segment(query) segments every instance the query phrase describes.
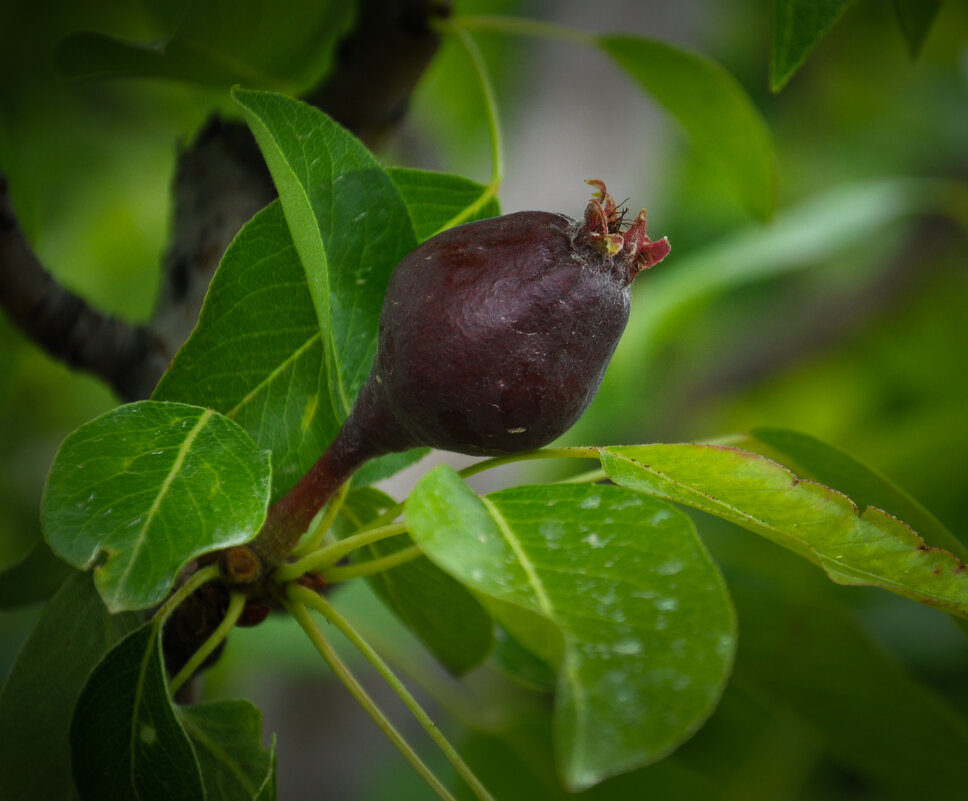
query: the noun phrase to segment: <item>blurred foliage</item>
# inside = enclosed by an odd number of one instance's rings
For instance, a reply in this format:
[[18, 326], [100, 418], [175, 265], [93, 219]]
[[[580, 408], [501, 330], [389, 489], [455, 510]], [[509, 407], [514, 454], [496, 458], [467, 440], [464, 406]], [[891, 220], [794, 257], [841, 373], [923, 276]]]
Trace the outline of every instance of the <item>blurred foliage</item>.
[[[794, 240], [798, 268], [754, 275], [677, 314], [649, 341], [623, 340], [616, 371], [579, 431], [584, 440], [613, 443], [704, 439], [767, 425], [799, 429], [852, 453], [903, 487], [968, 543], [964, 505], [968, 418], [965, 413], [968, 286], [964, 178], [968, 170], [968, 5], [944, 2], [915, 59], [888, 4], [862, 0], [850, 6], [778, 95], [769, 94], [770, 28], [767, 0], [696, 3], [692, 46], [723, 64], [743, 85], [767, 120], [779, 157], [778, 217], [843, 187], [904, 179], [940, 179], [961, 190], [922, 204], [911, 194], [909, 211], [862, 229], [833, 249]], [[150, 312], [168, 225], [168, 187], [179, 142], [191, 136], [211, 110], [232, 108], [227, 92], [172, 83], [125, 79], [91, 83], [61, 82], [53, 72], [55, 45], [82, 29], [141, 42], [157, 37], [172, 23], [141, 6], [113, 0], [89, 4], [6, 1], [0, 26], [0, 70], [9, 78], [0, 85], [0, 168], [8, 175], [18, 215], [43, 262], [65, 283], [108, 310], [143, 320]], [[945, 616], [872, 590], [835, 587], [816, 568], [727, 525], [702, 517], [697, 525], [739, 599], [740, 667], [764, 641], [753, 636], [745, 653], [743, 627], [782, 626], [781, 610], [824, 610], [811, 619], [817, 662], [833, 673], [843, 666], [833, 649], [856, 645], [845, 681], [864, 682], [864, 660], [887, 660], [883, 678], [964, 716], [968, 711], [968, 648]], [[742, 671], [710, 723], [649, 781], [681, 788], [715, 786], [723, 799], [900, 799], [919, 769], [912, 758], [909, 775], [848, 748], [783, 698], [782, 687], [758, 691], [749, 671]], [[75, 427], [116, 403], [97, 382], [54, 364], [0, 319], [0, 570], [26, 556], [40, 534], [37, 519], [42, 483], [57, 445]], [[409, 120], [386, 154], [394, 162], [446, 169], [479, 178], [487, 174], [487, 137], [472, 73], [456, 47], [446, 43], [415, 95]], [[672, 273], [711, 258], [737, 233], [767, 242], [775, 227], [752, 225], [715, 170], [671, 127], [662, 170], [661, 230], [674, 244], [673, 256], [660, 269]], [[304, 665], [305, 647], [267, 627], [234, 639], [210, 686], [245, 687], [260, 706], [278, 692], [261, 684], [263, 668], [280, 682], [278, 665]], [[510, 152], [526, 114], [521, 88], [555, 77], [524, 71], [531, 43], [489, 35], [479, 37], [496, 79]], [[537, 788], [548, 780], [547, 745], [523, 719], [509, 742], [474, 733], [472, 755], [488, 781], [487, 765], [526, 770]], [[413, 672], [426, 668], [427, 655], [364, 605], [357, 611]], [[0, 614], [0, 666], [5, 674], [39, 610]], [[460, 13], [554, 14], [554, 3], [469, 0], [457, 3]], [[400, 780], [393, 760], [358, 781], [374, 788], [369, 798], [403, 797], [412, 779]], [[510, 708], [520, 701], [490, 668], [470, 680], [491, 688], [491, 713]], [[649, 315], [649, 277], [638, 288], [632, 315]], [[431, 690], [453, 711], [455, 691], [443, 676]], [[771, 603], [779, 610], [769, 622], [759, 620]], [[791, 259], [777, 240], [776, 264]], [[602, 125], [622, 125], [621, 109]], [[270, 651], [278, 669], [269, 671], [264, 655]]]

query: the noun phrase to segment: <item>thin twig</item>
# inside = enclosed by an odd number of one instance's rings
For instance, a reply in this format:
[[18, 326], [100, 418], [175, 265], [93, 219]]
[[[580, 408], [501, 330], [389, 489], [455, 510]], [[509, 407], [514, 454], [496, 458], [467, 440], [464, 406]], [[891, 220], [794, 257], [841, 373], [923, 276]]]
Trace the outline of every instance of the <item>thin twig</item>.
[[439, 48], [439, 36], [431, 22], [450, 13], [447, 4], [430, 0], [364, 0], [358, 3], [355, 27], [339, 45], [333, 67], [322, 84], [305, 97], [306, 101], [321, 108], [342, 125], [352, 131], [369, 147], [378, 147], [405, 116], [412, 92]]
[[163, 621], [189, 597], [204, 584], [219, 577], [220, 571], [218, 565], [214, 564], [203, 567], [196, 572], [174, 592], [154, 614], [154, 620]]
[[192, 656], [170, 682], [169, 691], [173, 697], [225, 639], [240, 617], [246, 602], [246, 596], [242, 593], [235, 592], [231, 594], [228, 608], [222, 621], [219, 625]]
[[491, 148], [491, 178], [481, 195], [443, 225], [440, 232], [470, 219], [495, 198], [503, 180], [504, 160], [500, 118], [494, 89], [484, 57], [476, 43], [464, 28], [452, 23], [440, 23], [439, 27], [453, 35], [467, 54], [473, 66], [483, 98]]
[[364, 656], [393, 690], [431, 738], [475, 795], [481, 801], [495, 801], [491, 795], [439, 729], [426, 712], [378, 654], [336, 610], [326, 599], [298, 585], [290, 585], [288, 592], [289, 598], [293, 601], [313, 608], [321, 614], [339, 630]]
[[308, 572], [329, 566], [354, 550], [375, 542], [404, 533], [406, 529], [405, 523], [391, 523], [389, 525], [358, 532], [338, 542], [315, 551], [293, 563], [281, 565], [274, 573], [278, 581], [287, 581], [295, 579]]
[[356, 700], [431, 789], [444, 801], [456, 801], [453, 797], [389, 720], [338, 656], [311, 617], [306, 607], [301, 603], [294, 601], [286, 601], [285, 606], [303, 629], [317, 650], [337, 677], [347, 688]]
[[[6, 193], [6, 183], [0, 176], [0, 307], [35, 344], [56, 359], [104, 379], [124, 401], [148, 398], [169, 362], [195, 325], [207, 288], [225, 250], [242, 226], [275, 197], [275, 190], [252, 135], [244, 125], [213, 117], [189, 146], [181, 150], [172, 187], [173, 215], [172, 237], [163, 261], [160, 297], [149, 325], [139, 325], [104, 313], [60, 284], [35, 256], [16, 221]], [[333, 68], [320, 86], [305, 98], [335, 118], [373, 148], [402, 120], [415, 85], [435, 54], [440, 40], [429, 21], [447, 13], [445, 5], [424, 0], [360, 0], [356, 26], [339, 45]]]
[[315, 528], [297, 548], [293, 549], [293, 555], [299, 558], [318, 549], [337, 516], [349, 491], [350, 482], [345, 482], [342, 486], [330, 500], [323, 516]]
[[381, 573], [423, 556], [423, 552], [418, 546], [414, 545], [390, 554], [343, 567], [339, 566], [330, 568], [326, 570], [323, 577], [328, 584]]

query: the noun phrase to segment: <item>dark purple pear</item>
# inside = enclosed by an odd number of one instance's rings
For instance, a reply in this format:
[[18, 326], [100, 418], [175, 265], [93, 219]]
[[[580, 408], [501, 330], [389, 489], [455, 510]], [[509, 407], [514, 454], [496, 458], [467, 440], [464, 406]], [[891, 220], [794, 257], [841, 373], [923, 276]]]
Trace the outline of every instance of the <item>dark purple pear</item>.
[[459, 226], [433, 237], [402, 260], [391, 278], [381, 316], [378, 350], [373, 369], [360, 394], [348, 425], [381, 420], [380, 430], [367, 433], [389, 451], [421, 445], [476, 455], [494, 455], [533, 449], [553, 441], [574, 424], [591, 402], [629, 317], [630, 283], [640, 270], [659, 261], [670, 250], [666, 239], [654, 243], [646, 237], [644, 210], [623, 235], [613, 202], [602, 185], [581, 223], [559, 214], [528, 211]]
[[628, 320], [631, 282], [639, 272], [661, 261], [671, 249], [666, 238], [653, 242], [646, 234], [646, 214], [643, 209], [623, 231], [623, 216], [601, 180], [588, 181], [597, 188], [581, 222], [550, 212], [526, 211], [458, 226], [427, 240], [398, 264], [390, 280], [380, 318], [378, 350], [372, 370], [338, 436], [311, 471], [270, 512], [270, 520], [282, 514], [311, 516], [362, 462], [382, 454], [426, 446], [475, 455], [497, 455], [539, 448], [560, 436], [579, 418], [592, 400]]

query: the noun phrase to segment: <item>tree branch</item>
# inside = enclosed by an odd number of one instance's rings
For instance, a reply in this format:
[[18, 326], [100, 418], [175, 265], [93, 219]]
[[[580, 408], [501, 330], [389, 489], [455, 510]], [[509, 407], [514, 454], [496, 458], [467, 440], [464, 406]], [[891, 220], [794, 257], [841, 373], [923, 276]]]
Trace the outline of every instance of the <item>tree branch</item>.
[[[180, 154], [172, 187], [173, 209], [173, 224], [169, 248], [163, 259], [161, 288], [151, 325], [164, 345], [170, 360], [194, 327], [209, 284], [225, 250], [244, 224], [277, 196], [271, 177], [253, 137], [244, 123], [225, 121], [213, 115], [190, 147]], [[163, 372], [163, 366], [143, 394], [148, 396]]]
[[440, 38], [432, 25], [432, 20], [449, 17], [450, 3], [427, 0], [364, 0], [359, 4], [356, 26], [340, 43], [333, 67], [320, 87], [307, 95], [306, 101], [321, 108], [342, 125], [354, 133], [370, 148], [378, 147], [405, 115], [415, 87], [437, 50]]
[[[247, 127], [213, 117], [179, 158], [173, 183], [173, 226], [170, 246], [163, 260], [161, 292], [150, 325], [136, 325], [101, 312], [59, 284], [33, 254], [15, 218], [4, 183], [0, 195], [0, 306], [39, 347], [70, 365], [104, 378], [125, 401], [148, 397], [173, 356], [193, 328], [209, 284], [224, 251], [241, 227], [276, 196], [267, 168]], [[333, 67], [324, 82], [305, 99], [324, 110], [374, 148], [404, 116], [411, 92], [437, 49], [439, 38], [431, 26], [432, 18], [447, 15], [448, 6], [428, 0], [360, 0], [356, 26], [341, 43]]]
[[12, 322], [49, 354], [71, 366], [86, 370], [104, 379], [122, 398], [129, 399], [140, 395], [142, 385], [163, 373], [168, 360], [164, 348], [149, 328], [133, 325], [98, 310], [60, 284], [42, 265], [30, 247], [16, 218], [9, 196], [5, 177], [0, 174], [0, 305]]

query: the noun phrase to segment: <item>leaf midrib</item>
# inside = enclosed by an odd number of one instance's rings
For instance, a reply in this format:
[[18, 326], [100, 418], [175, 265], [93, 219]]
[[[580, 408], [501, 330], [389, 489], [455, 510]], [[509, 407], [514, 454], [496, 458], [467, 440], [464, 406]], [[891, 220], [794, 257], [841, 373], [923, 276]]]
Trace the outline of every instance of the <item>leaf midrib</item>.
[[136, 739], [140, 732], [138, 726], [139, 714], [142, 704], [146, 676], [152, 654], [152, 649], [155, 645], [155, 640], [158, 635], [158, 625], [154, 624], [153, 629], [149, 637], [148, 644], [139, 667], [138, 679], [136, 684], [134, 702], [132, 710], [131, 727], [129, 742], [129, 770], [130, 786], [134, 791], [137, 787], [136, 774]]
[[116, 588], [111, 600], [117, 602], [124, 588], [136, 561], [139, 553], [147, 540], [147, 534], [164, 498], [167, 494], [176, 476], [181, 470], [188, 452], [198, 435], [215, 413], [212, 409], [205, 409], [199, 417], [197, 423], [184, 439], [173, 464], [165, 477], [140, 529], [137, 540], [133, 543], [125, 570], [115, 584]]
[[321, 341], [322, 337], [321, 332], [317, 330], [313, 335], [296, 348], [267, 375], [253, 386], [251, 390], [224, 414], [233, 420], [242, 408], [252, 401], [262, 391], [267, 390], [274, 380], [293, 364], [314, 344], [317, 339]]
[[228, 751], [217, 744], [202, 728], [198, 726], [189, 718], [183, 715], [180, 719], [182, 724], [193, 739], [209, 751], [212, 756], [228, 770], [250, 797], [255, 797], [258, 789], [244, 772], [238, 760], [234, 759]]
[[501, 534], [518, 560], [536, 597], [541, 613], [561, 630], [566, 642], [565, 654], [562, 661], [560, 678], [565, 680], [571, 691], [576, 719], [575, 734], [572, 751], [577, 754], [584, 750], [584, 744], [579, 742], [580, 734], [587, 731], [587, 702], [574, 659], [570, 657], [570, 636], [560, 623], [552, 603], [533, 563], [528, 556], [523, 546], [511, 529], [506, 520], [494, 503], [484, 496], [480, 496], [481, 501], [494, 521]]
[[[332, 328], [332, 314], [329, 302], [329, 291], [328, 256], [316, 215], [306, 189], [306, 182], [301, 179], [285, 155], [278, 137], [263, 119], [260, 113], [245, 101], [244, 93], [234, 92], [235, 98], [251, 121], [255, 122], [264, 135], [272, 143], [276, 165], [286, 172], [291, 179], [284, 184], [291, 190], [291, 194], [308, 214], [311, 231], [314, 235], [314, 245], [318, 247], [323, 259], [322, 272], [323, 293], [313, 292], [313, 282], [309, 280], [308, 270], [299, 241], [303, 237], [297, 237], [289, 220], [282, 190], [279, 197], [283, 202], [283, 211], [304, 272], [317, 316], [319, 325], [321, 333], [325, 332], [326, 349], [324, 361], [333, 380], [339, 400], [344, 409], [344, 416], [350, 412], [350, 406], [341, 371], [336, 363], [336, 345]], [[316, 297], [320, 294], [324, 295], [322, 299]], [[283, 182], [276, 181], [277, 187]]]

